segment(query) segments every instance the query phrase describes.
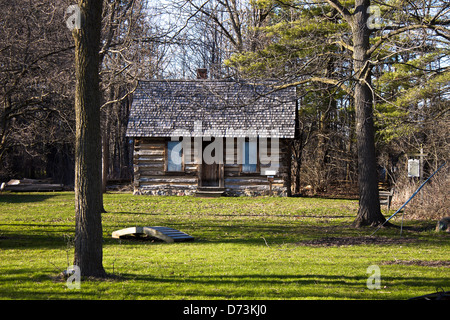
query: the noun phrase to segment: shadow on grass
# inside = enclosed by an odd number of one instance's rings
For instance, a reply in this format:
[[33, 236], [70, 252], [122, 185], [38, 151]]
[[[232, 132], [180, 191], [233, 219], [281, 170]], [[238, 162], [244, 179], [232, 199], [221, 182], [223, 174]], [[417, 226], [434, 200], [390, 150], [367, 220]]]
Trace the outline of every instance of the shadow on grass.
[[[107, 227], [108, 232], [137, 225], [142, 226], [162, 225], [182, 231], [194, 237], [194, 243], [207, 243], [212, 244], [216, 243], [267, 246], [286, 244], [326, 247], [330, 246], [373, 245], [379, 246], [406, 245], [413, 245], [418, 242], [437, 243], [442, 242], [442, 237], [422, 233], [427, 228], [403, 228], [403, 234], [399, 235], [399, 227], [393, 228], [385, 228], [375, 235], [371, 235], [376, 228], [370, 227], [354, 228], [348, 222], [314, 223], [299, 221], [291, 222], [284, 224], [279, 222], [275, 224], [271, 222], [267, 223], [263, 220], [216, 220], [212, 219], [195, 222], [190, 222], [177, 220], [159, 221], [155, 223], [146, 223], [145, 217], [142, 224], [127, 224], [119, 228]], [[137, 244], [136, 239], [123, 240], [122, 244]], [[112, 241], [105, 241], [111, 244], [120, 240], [112, 239]], [[146, 243], [145, 239], [140, 239], [139, 243]]]
[[[66, 286], [65, 279], [62, 280], [56, 275], [63, 270], [57, 270], [57, 266], [50, 266], [38, 269], [32, 268], [22, 268], [3, 270], [0, 288], [0, 297], [16, 299], [47, 299], [51, 297], [59, 299], [106, 299], [110, 298], [133, 299], [137, 298], [148, 299], [174, 298], [205, 299], [260, 299], [357, 299], [405, 299], [427, 293], [432, 293], [435, 288], [448, 288], [448, 278], [442, 277], [429, 277], [409, 276], [405, 273], [401, 276], [382, 276], [382, 286], [387, 289], [375, 290], [368, 290], [367, 285], [367, 275], [358, 274], [350, 275], [336, 274], [282, 274], [278, 273], [264, 274], [259, 273], [186, 275], [172, 273], [160, 276], [131, 273], [125, 273], [113, 274], [111, 278], [104, 280], [82, 279], [81, 290], [69, 290]], [[415, 293], [408, 297], [406, 291]]]
[[[116, 281], [132, 281], [138, 286], [142, 283], [153, 284], [155, 288], [174, 288], [173, 290], [166, 293], [168, 296], [172, 295], [187, 296], [194, 299], [204, 297], [214, 299], [234, 299], [242, 297], [251, 299], [264, 297], [270, 299], [300, 299], [304, 298], [325, 299], [364, 299], [362, 292], [373, 291], [367, 295], [377, 295], [377, 290], [368, 290], [367, 285], [367, 276], [326, 275], [322, 274], [310, 275], [286, 274], [267, 274], [213, 275], [179, 277], [181, 276], [156, 277], [148, 275], [139, 275], [126, 273], [119, 276]], [[448, 286], [448, 282], [444, 279], [425, 279], [421, 277], [404, 276], [406, 277], [382, 277], [382, 283], [389, 292], [396, 283], [400, 283], [411, 291], [419, 291], [426, 287], [430, 287], [430, 292], [435, 288]], [[151, 299], [162, 295], [160, 290], [147, 290], [136, 293], [138, 297]], [[379, 299], [390, 299], [388, 291], [384, 296], [380, 295]], [[180, 286], [185, 288], [177, 292], [175, 288]], [[395, 296], [402, 295], [398, 291]]]
[[26, 203], [41, 202], [56, 196], [56, 194], [48, 193], [44, 194], [40, 193], [32, 194], [34, 193], [12, 193], [6, 192], [8, 193], [0, 193], [0, 203]]
[[[300, 223], [295, 225], [267, 225], [262, 222], [246, 224], [241, 223], [233, 224], [223, 224], [223, 221], [209, 221], [197, 226], [193, 226], [184, 222], [178, 222], [170, 221], [170, 223], [156, 224], [171, 227], [193, 236], [195, 240], [190, 242], [168, 243], [152, 239], [112, 239], [111, 232], [122, 228], [110, 226], [103, 226], [103, 245], [128, 245], [132, 246], [139, 245], [175, 245], [187, 243], [191, 245], [202, 244], [239, 244], [253, 246], [275, 246], [285, 244], [315, 246], [375, 245], [380, 247], [399, 244], [408, 245], [414, 245], [419, 241], [417, 232], [404, 232], [404, 236], [399, 236], [395, 231], [385, 232], [369, 237], [371, 229], [363, 230], [351, 228], [346, 223], [319, 226]], [[74, 236], [74, 227], [72, 223], [57, 224], [47, 223], [12, 223], [0, 224], [0, 249], [32, 249], [36, 248], [51, 249], [66, 247]], [[439, 243], [443, 240], [444, 236], [420, 238], [420, 242]], [[154, 224], [142, 224], [142, 226], [150, 226]], [[137, 224], [130, 224], [123, 227], [129, 227]]]
[[0, 249], [4, 250], [11, 249], [21, 249], [25, 250], [30, 249], [56, 249], [64, 247], [67, 247], [68, 238], [64, 236], [66, 234], [70, 236], [74, 236], [74, 230], [68, 226], [66, 227], [52, 228], [47, 225], [41, 225], [35, 224], [34, 227], [49, 227], [47, 230], [39, 232], [39, 234], [33, 233], [28, 233], [25, 227], [22, 232], [18, 233], [0, 233]]

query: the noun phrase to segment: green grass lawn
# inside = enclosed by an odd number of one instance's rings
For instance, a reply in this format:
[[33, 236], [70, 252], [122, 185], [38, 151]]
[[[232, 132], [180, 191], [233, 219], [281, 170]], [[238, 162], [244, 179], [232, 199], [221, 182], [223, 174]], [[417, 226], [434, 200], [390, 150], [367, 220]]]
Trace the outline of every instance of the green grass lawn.
[[[372, 228], [355, 229], [350, 227], [357, 210], [357, 201], [310, 198], [297, 198], [249, 197], [205, 199], [190, 197], [158, 197], [111, 193], [104, 196], [106, 212], [103, 216], [104, 248], [104, 266], [107, 272], [116, 276], [104, 281], [82, 280], [80, 289], [70, 289], [57, 275], [72, 264], [74, 228], [74, 193], [33, 193], [21, 194], [5, 193], [0, 195], [0, 299], [9, 299], [405, 299], [442, 290], [450, 290], [449, 234], [436, 234], [433, 229], [434, 221], [405, 221], [405, 225], [414, 229], [403, 230], [401, 237], [398, 229], [381, 229], [371, 238]], [[134, 226], [168, 226], [195, 236], [195, 242], [169, 244], [162, 242], [111, 239], [111, 233], [115, 230]], [[378, 264], [381, 274], [381, 289], [369, 290], [367, 286], [367, 267]], [[399, 218], [395, 218], [393, 223], [400, 224]]]

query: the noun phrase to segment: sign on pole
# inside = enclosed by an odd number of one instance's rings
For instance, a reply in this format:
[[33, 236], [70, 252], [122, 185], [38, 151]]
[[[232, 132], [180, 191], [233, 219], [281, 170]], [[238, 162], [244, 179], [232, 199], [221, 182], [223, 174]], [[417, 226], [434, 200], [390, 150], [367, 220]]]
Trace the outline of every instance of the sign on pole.
[[408, 159], [408, 177], [419, 177], [420, 175], [420, 161], [417, 159]]

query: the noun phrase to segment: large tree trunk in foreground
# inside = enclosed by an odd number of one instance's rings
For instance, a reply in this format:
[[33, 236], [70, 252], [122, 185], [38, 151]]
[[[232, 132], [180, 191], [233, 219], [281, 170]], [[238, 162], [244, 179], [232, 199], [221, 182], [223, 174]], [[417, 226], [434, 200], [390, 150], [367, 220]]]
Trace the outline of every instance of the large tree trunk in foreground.
[[75, 96], [76, 130], [75, 189], [76, 219], [75, 244], [74, 264], [79, 267], [82, 276], [101, 277], [106, 276], [102, 263], [102, 229], [101, 216], [102, 204], [101, 147], [100, 114], [99, 67], [99, 54], [102, 8], [102, 0], [79, 0], [78, 5], [81, 11], [81, 28], [72, 30], [75, 42], [76, 91]]
[[371, 66], [367, 54], [369, 47], [370, 31], [367, 26], [368, 16], [367, 10], [370, 5], [370, 0], [356, 0], [352, 24], [354, 51], [353, 56], [354, 70], [356, 81], [354, 96], [356, 115], [356, 129], [358, 161], [359, 197], [359, 210], [354, 223], [356, 227], [367, 225], [375, 226], [384, 222], [385, 218], [381, 213], [379, 199], [376, 157], [375, 150], [373, 109], [373, 97], [371, 89]]

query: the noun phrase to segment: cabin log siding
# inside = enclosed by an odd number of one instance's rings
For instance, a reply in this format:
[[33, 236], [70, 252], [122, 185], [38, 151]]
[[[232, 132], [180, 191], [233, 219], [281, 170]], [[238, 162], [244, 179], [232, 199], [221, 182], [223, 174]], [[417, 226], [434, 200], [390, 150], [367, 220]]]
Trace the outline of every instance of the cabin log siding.
[[[193, 195], [199, 186], [199, 180], [201, 166], [193, 155], [192, 160], [184, 159], [184, 167], [182, 172], [167, 172], [166, 148], [169, 138], [135, 138], [133, 161], [134, 165], [134, 194], [163, 195]], [[232, 196], [254, 196], [269, 195], [271, 189], [273, 195], [286, 196], [290, 195], [290, 154], [289, 139], [279, 139], [279, 149], [275, 155], [279, 155], [279, 164], [278, 173], [270, 184], [268, 177], [262, 174], [265, 168], [269, 168], [270, 164], [259, 164], [257, 173], [242, 173], [242, 166], [237, 163], [237, 140], [234, 144], [234, 163], [229, 163], [231, 159], [231, 153], [226, 153], [230, 148], [224, 147], [224, 164], [220, 166], [221, 186], [225, 191], [225, 195]], [[191, 146], [195, 145], [192, 140]]]

